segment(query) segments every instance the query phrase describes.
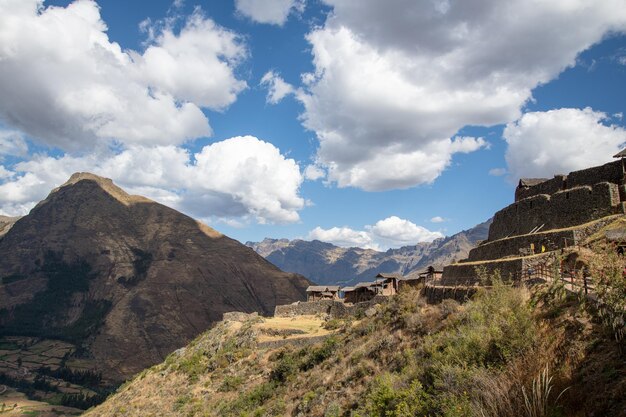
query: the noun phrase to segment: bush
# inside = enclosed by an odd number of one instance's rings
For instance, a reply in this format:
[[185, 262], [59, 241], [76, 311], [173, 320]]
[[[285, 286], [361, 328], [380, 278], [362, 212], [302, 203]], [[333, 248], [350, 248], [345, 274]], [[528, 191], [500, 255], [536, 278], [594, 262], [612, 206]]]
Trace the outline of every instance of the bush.
[[598, 299], [597, 310], [593, 311], [606, 327], [612, 334], [614, 338], [619, 344], [623, 344], [626, 334], [625, 330], [626, 316], [626, 279], [624, 275], [626, 264], [626, 258], [611, 247], [598, 247], [595, 248], [594, 254], [591, 258], [589, 264], [589, 272], [595, 284], [595, 292]]
[[454, 330], [441, 332], [429, 338], [425, 345], [426, 349], [436, 361], [447, 364], [471, 366], [481, 366], [502, 365], [511, 357], [520, 353], [527, 349], [533, 344], [536, 333], [536, 329], [531, 310], [522, 291], [497, 282], [493, 289], [480, 291], [467, 305], [464, 311], [457, 317]]
[[406, 417], [422, 415], [428, 412], [430, 399], [428, 395], [423, 391], [422, 386], [419, 381], [415, 380], [411, 382], [408, 386], [403, 386], [398, 378], [388, 373], [387, 372], [374, 380], [369, 389], [364, 399], [365, 405], [357, 411], [356, 416]]

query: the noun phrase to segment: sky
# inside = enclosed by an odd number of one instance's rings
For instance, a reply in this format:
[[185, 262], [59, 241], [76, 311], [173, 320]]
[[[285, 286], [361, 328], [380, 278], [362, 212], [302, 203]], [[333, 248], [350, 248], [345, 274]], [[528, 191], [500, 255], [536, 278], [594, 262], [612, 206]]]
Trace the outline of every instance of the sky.
[[75, 0], [0, 0], [0, 215], [23, 215], [74, 172], [89, 171], [112, 179], [130, 193], [144, 195], [183, 212], [242, 242], [261, 240], [266, 237], [317, 239], [343, 246], [357, 246], [383, 250], [428, 241], [473, 227], [513, 201], [514, 189], [519, 177], [547, 177], [605, 163], [626, 144], [626, 0], [470, 0], [219, 0]]

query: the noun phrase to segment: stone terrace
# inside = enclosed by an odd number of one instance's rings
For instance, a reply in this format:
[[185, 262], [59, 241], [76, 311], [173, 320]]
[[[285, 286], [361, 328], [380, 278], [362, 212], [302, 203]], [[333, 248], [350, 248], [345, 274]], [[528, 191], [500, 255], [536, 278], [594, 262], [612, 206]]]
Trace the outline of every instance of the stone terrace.
[[568, 175], [557, 175], [552, 179], [521, 179], [515, 193], [515, 202], [496, 213], [489, 230], [488, 239], [470, 251], [468, 259], [445, 267], [441, 281], [441, 285], [473, 285], [477, 283], [476, 267], [483, 267], [489, 272], [499, 270], [504, 277], [509, 276], [515, 277], [541, 264], [545, 264], [554, 259], [553, 252], [569, 246], [578, 244], [613, 220], [626, 213], [625, 161], [621, 159], [603, 165], [569, 173]]

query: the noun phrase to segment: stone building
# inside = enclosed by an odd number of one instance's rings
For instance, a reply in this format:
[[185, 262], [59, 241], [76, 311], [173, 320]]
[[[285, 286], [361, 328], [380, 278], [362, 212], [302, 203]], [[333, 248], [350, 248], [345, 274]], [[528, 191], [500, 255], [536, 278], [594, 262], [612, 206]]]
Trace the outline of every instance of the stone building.
[[374, 298], [377, 294], [377, 284], [374, 282], [362, 282], [352, 287], [347, 287], [343, 288], [344, 298], [344, 303], [355, 303], [368, 301]]
[[478, 282], [476, 267], [484, 267], [487, 272], [498, 269], [504, 277], [516, 278], [529, 271], [536, 270], [538, 266], [549, 261], [556, 250], [577, 244], [626, 211], [625, 164], [619, 153], [619, 160], [602, 165], [572, 172], [566, 175], [556, 175], [551, 179], [521, 179], [515, 191], [515, 202], [497, 212], [489, 229], [488, 239], [471, 250], [467, 259], [445, 267], [441, 281], [445, 285], [468, 284], [472, 285]]
[[380, 273], [376, 275], [376, 285], [375, 290], [377, 290], [379, 295], [389, 296], [397, 294], [399, 289], [399, 283], [403, 278], [402, 276], [393, 274], [384, 273]]
[[332, 300], [339, 300], [339, 296], [340, 286], [310, 286], [306, 289], [307, 297], [307, 301]]

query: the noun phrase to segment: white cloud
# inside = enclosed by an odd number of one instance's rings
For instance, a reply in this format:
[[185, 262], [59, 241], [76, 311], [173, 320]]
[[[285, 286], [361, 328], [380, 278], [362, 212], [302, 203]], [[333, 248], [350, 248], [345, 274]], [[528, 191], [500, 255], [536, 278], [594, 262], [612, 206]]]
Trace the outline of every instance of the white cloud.
[[46, 196], [50, 190], [66, 181], [73, 172], [88, 171], [110, 178], [131, 193], [144, 195], [181, 210], [198, 218], [231, 220], [252, 219], [261, 223], [273, 222], [282, 223], [299, 221], [298, 211], [305, 207], [305, 201], [299, 195], [299, 188], [303, 180], [298, 166], [294, 160], [285, 158], [274, 145], [250, 136], [232, 138], [206, 146], [193, 155], [181, 148], [172, 146], [149, 147], [133, 146], [118, 153], [104, 152], [78, 156], [65, 155], [57, 158], [44, 155], [35, 155], [31, 161], [18, 163], [0, 184], [0, 213], [11, 215], [25, 214], [37, 202]]
[[521, 177], [550, 177], [557, 173], [566, 174], [571, 171], [609, 162], [614, 154], [618, 152], [626, 140], [626, 128], [605, 124], [608, 118], [606, 114], [588, 108], [582, 109], [564, 108], [545, 112], [535, 112], [527, 113], [519, 120], [506, 126], [503, 136], [508, 145], [505, 156], [511, 178], [515, 180]]
[[328, 229], [322, 229], [321, 227], [317, 227], [308, 233], [308, 239], [324, 241], [342, 247], [360, 247], [370, 249], [379, 249], [377, 245], [376, 246], [368, 232], [362, 231], [357, 231], [347, 227], [335, 227]]
[[394, 247], [415, 244], [421, 242], [429, 242], [444, 236], [439, 232], [433, 232], [421, 226], [419, 226], [407, 220], [392, 216], [378, 222], [372, 226], [366, 228], [376, 240], [388, 244], [384, 246]]
[[278, 74], [273, 71], [268, 71], [262, 78], [261, 85], [268, 89], [267, 97], [266, 98], [266, 102], [270, 104], [276, 104], [282, 100], [286, 96], [295, 92], [293, 86], [285, 82]]
[[256, 22], [278, 25], [282, 26], [287, 20], [290, 13], [303, 11], [305, 6], [305, 0], [235, 0], [235, 5], [238, 12]]
[[78, 0], [65, 7], [43, 7], [43, 0], [3, 0], [0, 4], [0, 121], [44, 143], [65, 150], [88, 149], [98, 146], [106, 146], [113, 140], [126, 144], [171, 145], [211, 134], [211, 130], [207, 119], [200, 108], [221, 110], [233, 102], [246, 83], [236, 78], [233, 71], [247, 53], [238, 36], [204, 17], [198, 9], [189, 17], [178, 34], [168, 25], [157, 29], [150, 44], [144, 53], [124, 49], [108, 39], [106, 24], [101, 19], [99, 7], [94, 0]]
[[393, 215], [377, 222], [373, 225], [366, 225], [362, 231], [352, 229], [348, 227], [335, 227], [328, 229], [317, 227], [308, 233], [308, 239], [314, 239], [328, 242], [343, 247], [359, 247], [378, 250], [382, 250], [415, 244], [421, 242], [429, 242], [444, 236], [439, 232], [434, 232], [406, 220]]
[[508, 171], [504, 168], [493, 168], [488, 171], [488, 173], [489, 175], [494, 176], [502, 176], [506, 174], [507, 172]]
[[319, 167], [315, 165], [309, 165], [305, 168], [304, 175], [306, 179], [314, 181], [325, 177], [326, 175], [325, 171]]
[[20, 132], [9, 130], [4, 130], [0, 129], [0, 160], [2, 160], [2, 155], [16, 156], [20, 157], [25, 156], [28, 152], [28, 146], [23, 136]]
[[312, 47], [314, 73], [303, 75], [304, 89], [296, 92], [304, 107], [303, 124], [317, 134], [320, 144], [316, 161], [328, 169], [328, 179], [341, 187], [354, 186], [369, 190], [404, 188], [431, 182], [449, 165], [453, 154], [462, 151], [468, 152], [479, 148], [478, 139], [457, 142], [456, 146], [449, 140], [465, 125], [488, 126], [512, 121], [520, 117], [520, 110], [536, 86], [549, 81], [575, 62], [578, 53], [586, 49], [612, 31], [623, 31], [626, 27], [626, 11], [621, 0], [607, 0], [597, 3], [563, 0], [540, 2], [487, 0], [476, 3], [422, 0], [397, 0], [390, 3], [376, 0], [325, 0], [335, 8], [324, 26], [313, 30], [307, 37]]
[[304, 208], [304, 200], [296, 194], [303, 180], [298, 166], [293, 159], [286, 159], [274, 145], [249, 136], [235, 138], [208, 146], [195, 156], [197, 173], [202, 179], [197, 186], [202, 190], [225, 193], [235, 196], [237, 201], [247, 208], [248, 212], [262, 222], [270, 221], [294, 222], [300, 220], [296, 210]]
[[446, 221], [446, 219], [440, 216], [436, 216], [432, 218], [429, 220], [433, 223], [441, 223]]

